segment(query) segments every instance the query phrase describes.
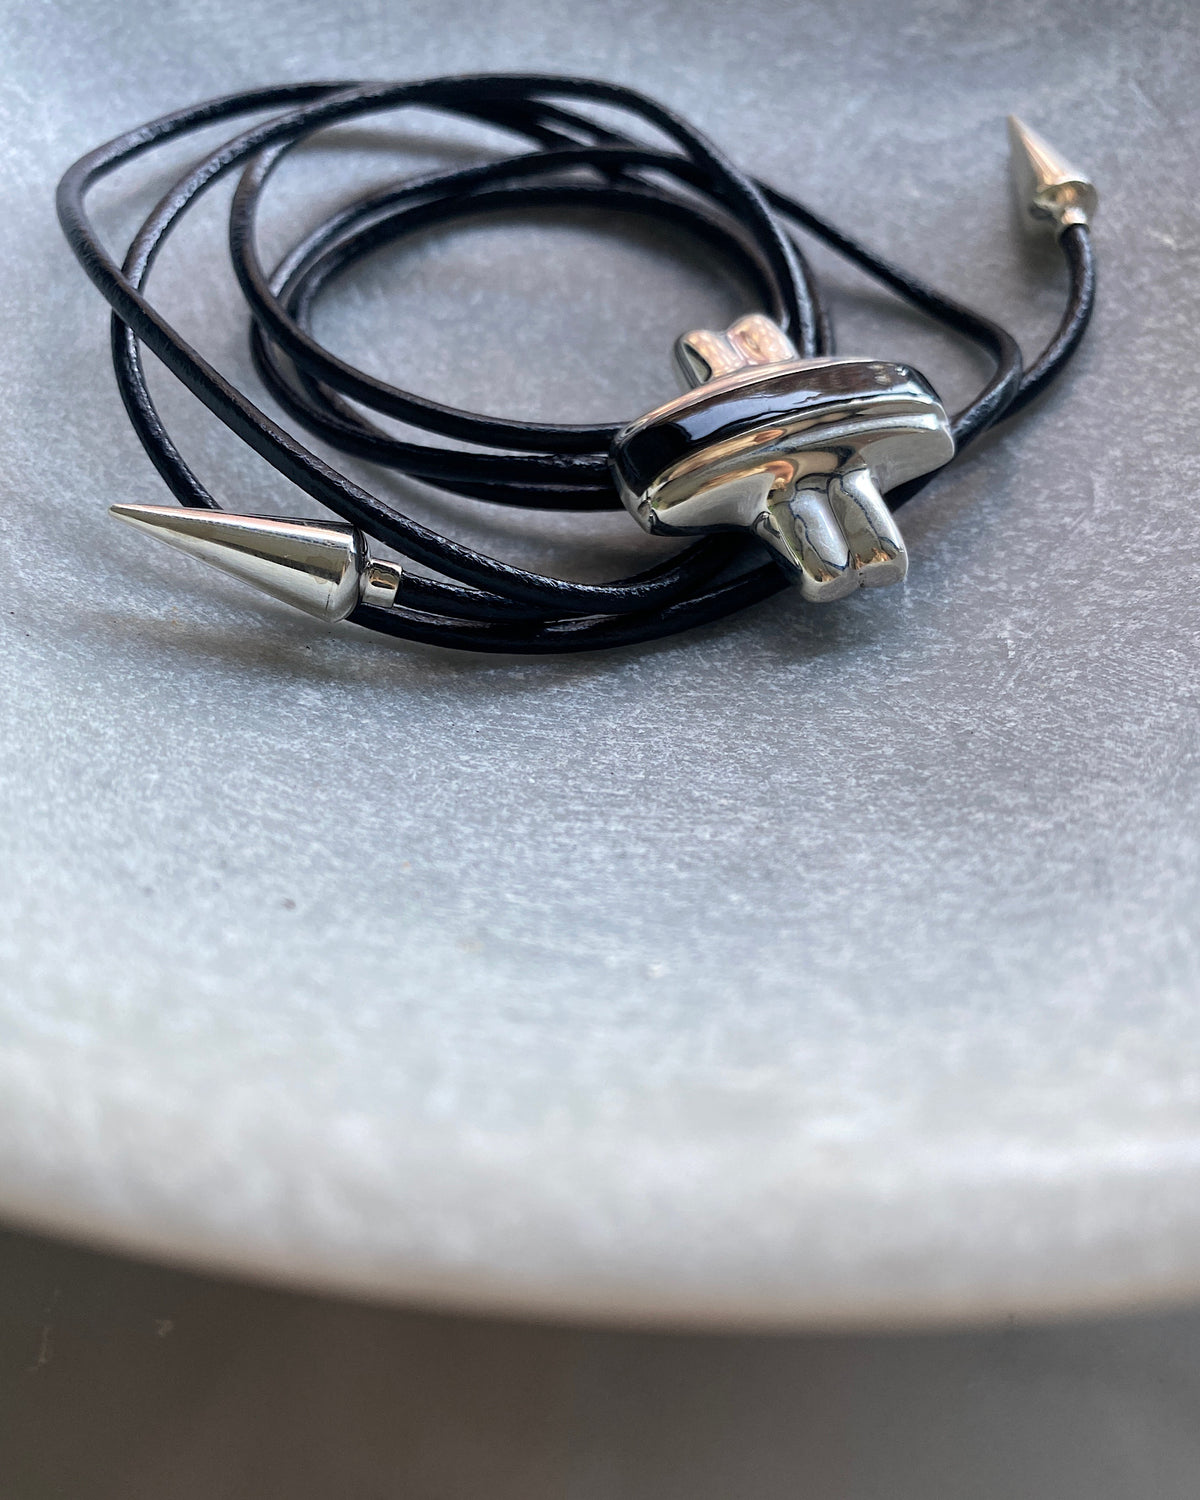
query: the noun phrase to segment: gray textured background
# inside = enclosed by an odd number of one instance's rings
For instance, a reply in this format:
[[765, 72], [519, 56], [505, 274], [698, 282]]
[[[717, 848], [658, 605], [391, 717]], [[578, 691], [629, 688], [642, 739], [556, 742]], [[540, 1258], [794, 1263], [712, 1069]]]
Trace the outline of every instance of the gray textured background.
[[[709, 1322], [880, 1324], [1131, 1303], [1200, 1287], [1200, 1017], [1197, 1013], [1197, 540], [1196, 13], [1188, 5], [704, 4], [171, 5], [80, 4], [6, 7], [0, 32], [5, 356], [0, 367], [4, 840], [0, 918], [0, 1207], [25, 1222], [296, 1281], [453, 1303]], [[377, 76], [527, 67], [594, 73], [639, 85], [679, 107], [743, 161], [1018, 331], [1030, 351], [1053, 325], [1064, 292], [1055, 259], [1018, 239], [1007, 192], [1003, 115], [1013, 108], [1095, 174], [1102, 191], [1100, 312], [1083, 355], [1040, 409], [946, 474], [903, 518], [914, 564], [906, 587], [813, 613], [786, 597], [708, 631], [618, 654], [551, 662], [476, 660], [321, 628], [105, 521], [107, 502], [165, 498], [125, 423], [107, 364], [105, 310], [62, 245], [49, 205], [54, 178], [76, 154], [115, 131], [199, 97], [280, 77]], [[517, 415], [620, 418], [670, 393], [669, 344], [679, 329], [741, 311], [740, 293], [672, 237], [566, 216], [425, 237], [404, 256], [382, 255], [324, 305], [320, 330], [338, 349], [431, 393]], [[463, 134], [416, 117], [356, 130], [286, 170], [264, 228], [268, 250], [358, 183], [470, 149]], [[602, 578], [648, 547], [620, 517], [525, 524], [372, 475], [413, 510], [504, 554]], [[221, 255], [221, 194], [161, 264], [160, 301], [225, 371], [248, 379], [244, 323]], [[954, 402], [979, 376], [972, 358], [821, 257], [833, 280], [843, 350], [912, 359]], [[226, 504], [296, 512], [295, 494], [161, 378], [156, 382], [186, 452]], [[167, 180], [162, 165], [97, 197], [114, 235]]]

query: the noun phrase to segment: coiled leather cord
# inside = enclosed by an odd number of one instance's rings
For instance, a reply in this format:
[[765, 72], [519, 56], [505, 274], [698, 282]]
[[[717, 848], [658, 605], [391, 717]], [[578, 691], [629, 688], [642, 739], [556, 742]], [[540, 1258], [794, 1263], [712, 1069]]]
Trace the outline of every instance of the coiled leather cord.
[[[219, 508], [173, 444], [146, 386], [141, 354], [143, 343], [217, 416], [287, 478], [344, 519], [440, 576], [426, 579], [406, 570], [395, 608], [358, 607], [349, 619], [372, 630], [447, 646], [486, 651], [548, 653], [614, 646], [673, 633], [740, 609], [787, 586], [783, 574], [748, 536], [709, 536], [636, 576], [592, 586], [541, 576], [490, 557], [418, 524], [336, 471], [229, 383], [169, 325], [145, 294], [157, 252], [199, 196], [226, 173], [241, 169], [230, 218], [230, 252], [250, 312], [253, 360], [268, 390], [291, 417], [326, 443], [462, 496], [539, 509], [592, 510], [620, 507], [605, 457], [617, 428], [518, 422], [456, 409], [388, 384], [338, 359], [311, 336], [311, 311], [322, 289], [364, 254], [422, 228], [495, 210], [570, 205], [641, 213], [672, 223], [701, 238], [744, 275], [805, 358], [834, 352], [828, 317], [794, 230], [809, 231], [933, 318], [984, 349], [995, 371], [978, 395], [951, 419], [957, 450], [1034, 397], [1060, 370], [1082, 337], [1095, 295], [1089, 231], [1076, 225], [1060, 237], [1072, 281], [1067, 309], [1053, 339], [1027, 372], [1015, 341], [1004, 329], [880, 258], [789, 197], [748, 177], [679, 117], [640, 93], [603, 82], [549, 76], [483, 75], [397, 83], [307, 83], [240, 93], [162, 117], [101, 146], [70, 167], [58, 189], [59, 220], [79, 261], [113, 308], [112, 349], [118, 384], [135, 431], [163, 479], [183, 506]], [[282, 158], [320, 130], [363, 115], [414, 105], [435, 108], [522, 136], [531, 148], [480, 166], [412, 178], [347, 205], [306, 236], [271, 272], [259, 261], [254, 228], [261, 194]], [[86, 211], [91, 186], [147, 150], [217, 122], [266, 113], [263, 118], [203, 157], [159, 201], [117, 266], [102, 247]], [[616, 106], [667, 138], [667, 146], [653, 146], [593, 121], [562, 102]], [[430, 445], [397, 438], [362, 415], [364, 407], [448, 440]], [[929, 481], [926, 475], [887, 496], [894, 509]]]

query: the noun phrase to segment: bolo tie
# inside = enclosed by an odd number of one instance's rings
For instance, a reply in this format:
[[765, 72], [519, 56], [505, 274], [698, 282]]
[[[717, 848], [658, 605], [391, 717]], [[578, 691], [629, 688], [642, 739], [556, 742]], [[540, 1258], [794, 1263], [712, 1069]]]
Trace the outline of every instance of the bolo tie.
[[[1019, 412], [1055, 379], [1078, 347], [1094, 304], [1095, 276], [1089, 226], [1098, 202], [1093, 184], [1017, 118], [1008, 121], [1014, 181], [1026, 223], [1055, 234], [1070, 278], [1066, 309], [1052, 338], [1028, 368], [1008, 331], [881, 257], [787, 194], [746, 174], [690, 124], [646, 95], [607, 82], [539, 75], [478, 75], [395, 83], [314, 82], [241, 92], [160, 117], [94, 149], [69, 168], [58, 188], [59, 221], [80, 264], [110, 304], [112, 357], [119, 390], [135, 433], [178, 505], [113, 504], [110, 513], [314, 616], [432, 645], [485, 652], [547, 654], [615, 647], [674, 634], [734, 613], [791, 586], [812, 606], [904, 580], [909, 558], [895, 513], [987, 429]], [[564, 207], [641, 214], [691, 235], [742, 277], [758, 304], [727, 328], [686, 331], [673, 351], [684, 393], [621, 427], [534, 423], [460, 410], [395, 386], [337, 357], [312, 335], [312, 313], [321, 292], [365, 255], [419, 231], [490, 213]], [[608, 583], [581, 583], [524, 570], [420, 524], [334, 468], [226, 379], [182, 338], [150, 300], [148, 285], [158, 252], [194, 204], [221, 178], [238, 173], [228, 225], [231, 261], [248, 308], [252, 365], [277, 407], [322, 444], [458, 496], [531, 511], [623, 511], [647, 533], [684, 540], [666, 561]], [[406, 177], [341, 206], [267, 269], [258, 254], [256, 226], [263, 192], [282, 160], [322, 130], [361, 117], [419, 105], [517, 137], [516, 153], [460, 169]], [[821, 241], [922, 312], [985, 352], [993, 371], [975, 398], [951, 416], [924, 376], [904, 363], [836, 355], [828, 308], [797, 234]], [[225, 512], [178, 452], [145, 382], [143, 346], [248, 446], [331, 514], [327, 521]], [[90, 189], [109, 174], [164, 144], [228, 120], [240, 131], [190, 165], [147, 216], [118, 266], [103, 247], [85, 208]], [[434, 441], [398, 436], [368, 414], [392, 418]]]

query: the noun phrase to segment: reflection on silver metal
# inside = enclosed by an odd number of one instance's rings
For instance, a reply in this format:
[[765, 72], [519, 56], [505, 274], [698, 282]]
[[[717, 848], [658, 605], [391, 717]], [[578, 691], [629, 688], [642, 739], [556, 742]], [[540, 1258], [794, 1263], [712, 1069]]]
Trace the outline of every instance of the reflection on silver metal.
[[703, 329], [685, 335], [676, 345], [676, 363], [696, 388], [631, 423], [616, 438], [610, 459], [624, 504], [648, 532], [669, 535], [692, 534], [746, 527], [764, 541], [810, 602], [831, 602], [861, 587], [901, 582], [907, 572], [907, 552], [898, 527], [880, 492], [944, 465], [955, 450], [945, 410], [925, 379], [906, 366], [865, 359], [800, 359], [789, 339], [769, 318], [756, 314], [740, 320], [724, 333]]
[[359, 602], [379, 608], [389, 608], [394, 604], [401, 580], [401, 571], [398, 565], [367, 557], [359, 583]]
[[682, 335], [675, 343], [675, 361], [687, 390], [712, 379], [754, 366], [797, 361], [799, 356], [790, 338], [769, 318], [760, 314], [751, 314], [740, 319], [724, 332], [702, 329]]
[[331, 624], [346, 617], [361, 602], [387, 608], [394, 602], [401, 578], [399, 566], [368, 557], [360, 532], [347, 523], [281, 519], [171, 506], [116, 504], [109, 513], [253, 585], [276, 598]]
[[1088, 225], [1098, 209], [1098, 193], [1091, 181], [1056, 152], [1050, 145], [1015, 116], [1009, 115], [1008, 122], [1013, 182], [1024, 221], [1033, 229], [1047, 229], [1059, 234], [1072, 225]]

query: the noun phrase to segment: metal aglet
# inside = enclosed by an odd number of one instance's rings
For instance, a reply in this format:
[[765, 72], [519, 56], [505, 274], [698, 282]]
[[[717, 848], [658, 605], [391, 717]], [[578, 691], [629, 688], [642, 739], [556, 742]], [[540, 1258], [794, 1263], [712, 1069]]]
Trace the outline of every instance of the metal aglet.
[[1012, 177], [1022, 216], [1028, 227], [1036, 230], [1045, 229], [1059, 234], [1072, 225], [1089, 225], [1098, 208], [1098, 193], [1087, 176], [1071, 165], [1050, 145], [1013, 114], [1008, 119]]
[[110, 514], [260, 589], [271, 596], [328, 623], [344, 620], [361, 602], [385, 608], [393, 605], [403, 575], [398, 565], [369, 557], [362, 534], [350, 524], [246, 515], [171, 506], [117, 504], [110, 507]]

